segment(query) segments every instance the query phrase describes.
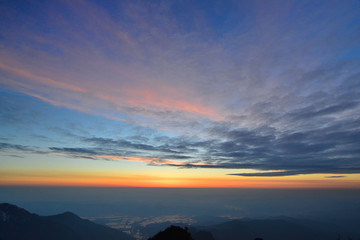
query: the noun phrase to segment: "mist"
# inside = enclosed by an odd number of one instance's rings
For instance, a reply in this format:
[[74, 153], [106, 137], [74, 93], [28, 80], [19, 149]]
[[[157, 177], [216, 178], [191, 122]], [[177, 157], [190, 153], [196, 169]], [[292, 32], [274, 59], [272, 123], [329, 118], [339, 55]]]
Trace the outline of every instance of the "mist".
[[130, 216], [137, 216], [142, 217], [172, 215], [225, 217], [232, 218], [263, 218], [279, 216], [302, 218], [333, 218], [352, 219], [357, 217], [360, 212], [359, 202], [360, 198], [360, 189], [234, 189], [160, 188], [111, 188], [79, 187], [7, 187], [1, 186], [0, 191], [0, 198], [2, 202], [11, 202], [40, 215], [49, 215], [69, 211], [73, 212], [83, 217]]

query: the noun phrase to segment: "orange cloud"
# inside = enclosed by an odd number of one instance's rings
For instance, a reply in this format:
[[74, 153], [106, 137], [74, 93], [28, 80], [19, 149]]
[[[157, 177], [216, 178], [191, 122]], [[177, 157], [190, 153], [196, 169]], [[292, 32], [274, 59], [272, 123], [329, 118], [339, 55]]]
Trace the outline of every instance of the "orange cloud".
[[[184, 94], [185, 89], [176, 89], [164, 86], [158, 87], [156, 81], [154, 81], [154, 88], [150, 89], [144, 89], [134, 86], [130, 88], [129, 87], [118, 90], [116, 84], [110, 84], [99, 86], [88, 83], [86, 88], [81, 88], [61, 80], [55, 80], [52, 78], [41, 76], [25, 70], [20, 67], [15, 67], [0, 63], [0, 69], [10, 73], [18, 77], [24, 78], [27, 80], [20, 80], [16, 78], [11, 79], [13, 86], [18, 86], [23, 93], [32, 96], [56, 106], [62, 105], [67, 107], [85, 112], [90, 112], [90, 105], [94, 103], [88, 103], [89, 99], [85, 98], [81, 95], [72, 94], [66, 97], [75, 98], [79, 104], [75, 106], [69, 100], [67, 103], [66, 98], [61, 97], [62, 101], [55, 100], [57, 97], [50, 98], [34, 93], [34, 83], [43, 85], [45, 87], [58, 88], [75, 93], [87, 94], [91, 93], [92, 98], [97, 98], [106, 102], [109, 102], [115, 106], [121, 111], [128, 107], [138, 107], [152, 111], [161, 111], [166, 110], [187, 112], [187, 113], [203, 115], [212, 119], [219, 120], [223, 119], [222, 115], [215, 110], [198, 102], [197, 97], [192, 97], [188, 94]], [[137, 114], [147, 114], [138, 112]]]
[[4, 70], [21, 77], [24, 77], [38, 83], [53, 87], [60, 88], [77, 92], [86, 93], [87, 91], [83, 89], [67, 83], [59, 81], [46, 77], [36, 75], [22, 69], [9, 66], [4, 64], [0, 62], [0, 67], [3, 71]]
[[224, 118], [215, 110], [198, 103], [185, 100], [185, 98], [189, 99], [189, 97], [181, 96], [181, 90], [179, 90], [178, 96], [167, 96], [174, 92], [172, 88], [161, 87], [164, 89], [161, 89], [162, 93], [153, 90], [137, 88], [128, 89], [124, 89], [118, 92], [118, 95], [112, 93], [110, 88], [106, 95], [103, 93], [99, 94], [99, 97], [105, 100], [107, 100], [119, 105], [124, 105], [137, 107], [153, 110], [163, 110], [180, 111], [197, 114], [203, 115], [211, 118], [219, 120]]

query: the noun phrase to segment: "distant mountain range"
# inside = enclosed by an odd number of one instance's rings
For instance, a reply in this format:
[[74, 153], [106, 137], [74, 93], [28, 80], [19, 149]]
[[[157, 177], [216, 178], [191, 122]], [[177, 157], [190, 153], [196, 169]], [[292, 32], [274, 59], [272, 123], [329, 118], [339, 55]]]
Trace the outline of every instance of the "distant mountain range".
[[[227, 221], [221, 223], [204, 226], [194, 225], [188, 227], [192, 237], [195, 240], [253, 240], [257, 238], [265, 240], [333, 240], [339, 239], [346, 240], [350, 239], [355, 240], [360, 240], [360, 228], [356, 231], [344, 231], [344, 229], [338, 225], [308, 220], [304, 220], [285, 217], [274, 217], [276, 218], [258, 220], [250, 219], [246, 219]], [[171, 225], [175, 225], [185, 228], [187, 225], [183, 223], [178, 223], [165, 222], [161, 223], [150, 224], [144, 227], [140, 228], [141, 232], [148, 236], [153, 236], [160, 231], [162, 231]]]
[[[253, 240], [257, 238], [265, 240], [324, 240], [339, 239], [338, 235], [337, 228], [332, 225], [326, 225], [318, 222], [279, 217], [279, 218], [259, 220], [248, 219], [228, 221], [222, 223], [205, 226], [187, 226], [183, 223], [178, 225], [182, 227], [168, 226], [177, 224], [171, 223], [162, 223], [150, 224], [140, 230], [146, 236], [154, 236], [150, 239], [158, 240], [163, 239], [170, 240], [179, 239], [183, 240], [187, 239], [200, 240]], [[134, 240], [134, 238], [123, 232], [79, 217], [71, 212], [66, 212], [61, 214], [50, 216], [41, 216], [29, 212], [12, 204], [4, 203], [0, 205], [0, 240], [67, 240]], [[341, 239], [345, 239], [360, 240], [360, 230], [354, 232], [343, 234]], [[178, 238], [166, 239], [175, 234], [180, 234]], [[183, 239], [180, 235], [186, 236]]]
[[197, 227], [197, 228], [211, 233], [216, 240], [252, 240], [257, 238], [261, 238], [265, 240], [325, 240], [336, 239], [336, 235], [329, 234], [313, 228], [296, 223], [283, 220], [235, 220], [216, 225], [203, 227]]
[[37, 240], [112, 240], [134, 240], [132, 237], [118, 230], [94, 223], [88, 220], [83, 219], [70, 212], [51, 216], [40, 216], [30, 213], [24, 209], [23, 209], [11, 204], [5, 203], [0, 204], [0, 240], [28, 240], [32, 239]]

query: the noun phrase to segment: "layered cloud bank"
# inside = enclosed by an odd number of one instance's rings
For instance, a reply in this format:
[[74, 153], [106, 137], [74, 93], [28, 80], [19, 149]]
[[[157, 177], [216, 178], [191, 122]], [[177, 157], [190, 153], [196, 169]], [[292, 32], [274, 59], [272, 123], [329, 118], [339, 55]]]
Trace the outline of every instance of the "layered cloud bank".
[[[360, 57], [359, 4], [356, 0], [343, 3], [324, 1], [311, 2], [281, 1], [260, 2], [254, 1], [217, 3], [156, 1], [151, 3], [144, 1], [136, 2], [66, 1], [45, 3], [40, 1], [5, 1], [1, 5], [0, 47], [1, 121], [5, 133], [1, 138], [0, 150], [3, 157], [23, 157], [28, 154], [53, 155], [71, 158], [143, 162], [152, 165], [186, 168], [233, 169], [233, 175], [263, 177], [308, 174], [360, 174]], [[100, 118], [106, 126], [102, 132], [96, 124]], [[22, 141], [30, 137], [38, 139], [32, 143]], [[18, 131], [25, 126], [31, 126], [31, 130]]]

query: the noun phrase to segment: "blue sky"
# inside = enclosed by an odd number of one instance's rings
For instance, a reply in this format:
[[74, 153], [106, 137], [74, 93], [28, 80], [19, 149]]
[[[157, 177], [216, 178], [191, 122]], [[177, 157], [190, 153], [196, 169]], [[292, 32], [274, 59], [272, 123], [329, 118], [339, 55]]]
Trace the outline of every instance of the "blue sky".
[[1, 112], [0, 161], [4, 184], [32, 183], [30, 175], [40, 169], [55, 171], [62, 169], [70, 175], [87, 172], [89, 179], [97, 170], [114, 169], [109, 176], [146, 174], [164, 176], [173, 172], [180, 179], [182, 174], [190, 174], [191, 178], [201, 175], [209, 179], [231, 179], [231, 186], [237, 186], [234, 182], [246, 179], [272, 178], [287, 181], [286, 176], [294, 176], [321, 184], [341, 183], [345, 186], [359, 186], [360, 160], [360, 32], [359, 1], [120, 1], [2, 1], [0, 5], [0, 81]]

